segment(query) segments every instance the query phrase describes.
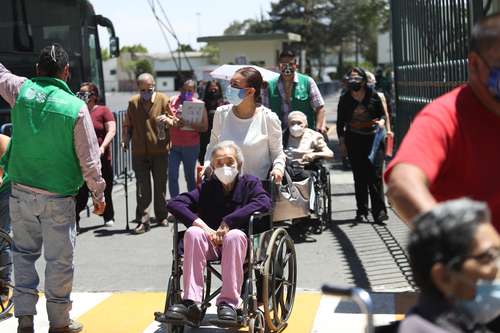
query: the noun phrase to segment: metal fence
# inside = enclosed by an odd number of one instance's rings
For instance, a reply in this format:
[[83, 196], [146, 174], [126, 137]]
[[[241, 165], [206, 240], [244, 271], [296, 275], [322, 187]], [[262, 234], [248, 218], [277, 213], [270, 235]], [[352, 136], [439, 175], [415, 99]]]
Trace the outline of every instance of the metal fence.
[[394, 58], [395, 86], [395, 106], [394, 119], [396, 142], [397, 146], [407, 131], [415, 115], [428, 103], [467, 80], [467, 65], [468, 41], [473, 24], [490, 9], [492, 1], [472, 0], [391, 0], [392, 27]]
[[116, 133], [115, 137], [112, 142], [112, 161], [113, 171], [115, 179], [123, 177], [126, 169], [129, 174], [132, 174], [132, 163], [131, 150], [129, 149], [125, 152], [121, 147], [120, 143], [121, 143], [123, 123], [126, 111], [120, 111], [116, 112], [113, 112], [116, 122]]

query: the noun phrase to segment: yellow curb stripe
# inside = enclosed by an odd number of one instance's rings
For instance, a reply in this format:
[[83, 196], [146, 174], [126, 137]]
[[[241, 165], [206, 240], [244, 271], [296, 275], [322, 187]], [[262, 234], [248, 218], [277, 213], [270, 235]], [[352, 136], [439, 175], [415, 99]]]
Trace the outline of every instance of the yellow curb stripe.
[[288, 327], [282, 332], [289, 333], [304, 333], [311, 332], [322, 295], [318, 292], [302, 292], [296, 294], [293, 308], [291, 316], [288, 321]]
[[85, 326], [84, 333], [142, 333], [154, 320], [154, 312], [163, 309], [165, 298], [165, 293], [118, 293], [111, 296], [77, 319]]

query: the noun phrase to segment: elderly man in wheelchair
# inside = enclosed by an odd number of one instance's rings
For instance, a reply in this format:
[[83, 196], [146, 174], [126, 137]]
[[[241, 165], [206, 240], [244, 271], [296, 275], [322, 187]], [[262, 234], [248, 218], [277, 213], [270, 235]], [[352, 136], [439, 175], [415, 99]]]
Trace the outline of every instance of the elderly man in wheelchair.
[[236, 308], [238, 307], [244, 278], [244, 264], [247, 252], [247, 230], [250, 217], [257, 212], [269, 212], [272, 206], [270, 195], [265, 191], [260, 180], [253, 176], [240, 174], [243, 162], [243, 158], [240, 148], [231, 141], [223, 141], [214, 147], [211, 158], [211, 166], [214, 173], [192, 192], [184, 193], [170, 200], [167, 206], [168, 211], [187, 227], [183, 240], [184, 255], [183, 266], [183, 282], [184, 290], [181, 303], [170, 305], [165, 313], [165, 319], [184, 323], [191, 326], [198, 326], [203, 315], [201, 307], [204, 290], [204, 271], [208, 261], [220, 260], [222, 272], [222, 288], [217, 300], [217, 315], [219, 321], [237, 322]]
[[307, 127], [307, 117], [302, 111], [292, 111], [288, 117], [288, 128], [284, 131], [283, 140], [284, 150], [287, 156], [286, 170], [292, 181], [302, 191], [309, 201], [310, 215], [302, 217], [308, 217], [319, 223], [316, 229], [321, 230], [321, 226], [327, 223], [330, 219], [331, 205], [329, 168], [325, 165], [325, 161], [333, 158], [333, 151], [329, 148], [323, 135]]

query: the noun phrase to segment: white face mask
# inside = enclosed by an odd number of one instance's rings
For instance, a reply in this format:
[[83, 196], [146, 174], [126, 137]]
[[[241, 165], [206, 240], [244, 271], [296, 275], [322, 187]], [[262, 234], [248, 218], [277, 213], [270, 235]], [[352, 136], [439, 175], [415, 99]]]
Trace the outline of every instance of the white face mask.
[[224, 165], [223, 167], [215, 168], [214, 172], [217, 178], [225, 185], [232, 183], [238, 174], [238, 169], [234, 166], [228, 166]]
[[300, 137], [304, 134], [305, 128], [298, 124], [296, 124], [290, 127], [290, 134], [294, 137]]

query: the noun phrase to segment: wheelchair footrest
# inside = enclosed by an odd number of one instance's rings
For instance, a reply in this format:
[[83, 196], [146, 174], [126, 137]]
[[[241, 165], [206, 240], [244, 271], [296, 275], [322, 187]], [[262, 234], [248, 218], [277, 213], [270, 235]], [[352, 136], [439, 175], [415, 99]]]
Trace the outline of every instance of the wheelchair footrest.
[[211, 324], [218, 327], [225, 328], [238, 328], [244, 326], [243, 321], [244, 323], [244, 319], [243, 316], [238, 316], [237, 321], [225, 320], [216, 319], [210, 320], [210, 324]]

